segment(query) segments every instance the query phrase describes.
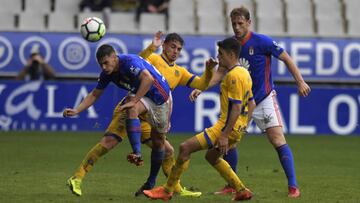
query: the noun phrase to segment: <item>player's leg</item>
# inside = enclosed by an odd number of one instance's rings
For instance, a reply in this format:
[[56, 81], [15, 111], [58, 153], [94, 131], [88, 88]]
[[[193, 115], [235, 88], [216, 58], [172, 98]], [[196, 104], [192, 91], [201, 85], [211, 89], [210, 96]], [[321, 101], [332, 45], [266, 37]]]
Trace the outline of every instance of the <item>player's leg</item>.
[[80, 196], [82, 193], [81, 188], [81, 184], [83, 179], [91, 170], [99, 158], [103, 156], [116, 146], [124, 138], [119, 135], [126, 136], [125, 125], [126, 112], [119, 112], [118, 109], [121, 102], [120, 102], [115, 109], [113, 115], [112, 120], [108, 127], [104, 136], [95, 146], [91, 148], [82, 161], [80, 165], [74, 175], [68, 179], [67, 183], [71, 191], [75, 194]]
[[[236, 146], [235, 146], [228, 150], [227, 154], [223, 155], [223, 159], [227, 162], [235, 173], [237, 172], [238, 155], [237, 151]], [[225, 195], [235, 193], [236, 191], [233, 187], [228, 184], [225, 185], [225, 186], [218, 191], [213, 194], [218, 195]]]
[[296, 198], [300, 196], [300, 191], [298, 188], [296, 179], [294, 163], [294, 159], [290, 148], [287, 143], [283, 132], [282, 125], [282, 121], [281, 116], [276, 98], [276, 93], [274, 90], [269, 96], [265, 98], [262, 102], [255, 107], [253, 114], [253, 118], [258, 127], [263, 131], [265, 131], [268, 139], [273, 146], [276, 150], [278, 154], [280, 162], [287, 177], [288, 181], [288, 196]]
[[144, 190], [144, 194], [149, 197], [153, 199], [159, 199], [168, 200], [172, 197], [175, 187], [179, 182], [180, 177], [184, 171], [188, 168], [189, 163], [191, 154], [202, 149], [202, 147], [196, 137], [192, 137], [187, 140], [180, 145], [179, 150], [179, 154], [175, 164], [172, 169], [167, 181], [166, 185], [164, 186], [157, 187], [151, 190]]
[[295, 169], [294, 164], [294, 158], [291, 151], [290, 147], [286, 142], [285, 137], [282, 131], [282, 127], [272, 127], [274, 128], [270, 128], [266, 129], [266, 133], [269, 140], [277, 151], [280, 162], [285, 173], [288, 181], [288, 196], [291, 197], [295, 198], [300, 196], [300, 191], [297, 184]]
[[[138, 102], [134, 107], [127, 109], [126, 129], [130, 143], [132, 147], [134, 158], [141, 157], [141, 125], [139, 117], [139, 115], [145, 112], [146, 112], [146, 108], [142, 102]], [[131, 157], [129, 157], [130, 159], [129, 161], [131, 162]]]
[[88, 172], [89, 173], [99, 158], [103, 156], [107, 153], [113, 148], [120, 142], [121, 142], [121, 138], [114, 135], [115, 134], [106, 133], [99, 143], [98, 143], [93, 147], [90, 150], [86, 155], [82, 161], [80, 165], [76, 171], [73, 176], [68, 179], [67, 183], [71, 191], [76, 195], [80, 196], [82, 195], [81, 186], [82, 181]]
[[237, 175], [233, 170], [229, 164], [225, 160], [221, 158], [223, 156], [222, 155], [219, 150], [215, 148], [212, 148], [207, 151], [206, 155], [206, 159], [219, 173], [231, 187], [235, 188], [236, 193], [235, 194], [233, 200], [246, 200], [251, 199], [252, 195], [251, 191], [245, 187], [245, 186]]

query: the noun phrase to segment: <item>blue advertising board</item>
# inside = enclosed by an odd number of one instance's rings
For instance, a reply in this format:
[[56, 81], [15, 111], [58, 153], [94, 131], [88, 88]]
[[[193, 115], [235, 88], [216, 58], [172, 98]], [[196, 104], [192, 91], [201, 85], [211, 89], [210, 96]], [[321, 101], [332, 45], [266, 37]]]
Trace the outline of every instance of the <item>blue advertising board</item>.
[[[120, 53], [138, 53], [152, 41], [152, 35], [144, 35], [106, 34], [106, 36], [97, 43], [90, 43], [84, 40], [79, 34], [73, 33], [52, 33], [20, 32], [0, 32], [0, 75], [7, 75], [12, 76], [16, 75], [25, 64], [32, 48], [35, 46], [39, 48], [46, 61], [50, 63], [55, 69], [58, 76], [87, 77], [96, 77], [99, 70], [95, 56], [95, 51], [101, 44], [108, 43], [112, 44]], [[307, 81], [358, 82], [360, 82], [360, 39], [353, 39], [309, 38], [274, 38], [293, 58], [304, 77]], [[204, 70], [204, 61], [210, 57], [216, 57], [216, 42], [226, 36], [208, 36], [184, 35], [185, 45], [180, 57], [177, 61], [178, 65], [183, 65], [195, 74], [201, 74]], [[272, 65], [273, 77], [275, 81], [291, 81], [293, 80], [283, 63], [279, 63], [278, 60], [273, 60]]]
[[[39, 81], [26, 83], [13, 81], [0, 81], [0, 127], [1, 131], [16, 130], [83, 131], [104, 131], [111, 120], [113, 108], [127, 92], [111, 85], [107, 88], [102, 96], [94, 105], [75, 118], [62, 118], [62, 110], [66, 107], [73, 107], [78, 105], [81, 101], [96, 85], [96, 81], [91, 82], [43, 82]], [[360, 135], [360, 89], [353, 89], [337, 87], [312, 87], [312, 92], [307, 98], [298, 97], [296, 88], [292, 86], [282, 86], [277, 88], [279, 102], [283, 119], [285, 134], [315, 134]], [[217, 120], [220, 108], [219, 95], [216, 88], [210, 90], [201, 94], [194, 104], [187, 99], [191, 89], [184, 87], [179, 87], [173, 92], [174, 103], [171, 132], [198, 132], [211, 125]], [[249, 133], [259, 133], [258, 129], [250, 126]]]

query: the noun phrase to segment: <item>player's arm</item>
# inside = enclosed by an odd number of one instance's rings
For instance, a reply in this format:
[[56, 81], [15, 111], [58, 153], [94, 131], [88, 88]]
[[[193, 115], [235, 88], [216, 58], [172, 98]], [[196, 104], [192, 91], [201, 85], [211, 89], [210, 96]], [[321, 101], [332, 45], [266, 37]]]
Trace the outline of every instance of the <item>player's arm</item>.
[[80, 113], [91, 106], [92, 105], [93, 105], [102, 94], [104, 90], [95, 88], [95, 89], [92, 90], [84, 99], [75, 109], [70, 108], [66, 108], [63, 112], [63, 116], [66, 117], [70, 117], [78, 115]]
[[190, 84], [189, 86], [194, 89], [204, 90], [208, 87], [211, 80], [213, 76], [214, 72], [214, 67], [210, 66], [207, 63], [206, 66], [204, 73], [201, 76], [201, 77], [196, 76]]
[[[212, 77], [208, 85], [204, 90], [208, 89], [214, 86], [220, 82], [225, 75], [226, 75], [227, 71], [226, 69], [222, 67], [218, 67], [218, 69], [212, 75]], [[190, 101], [195, 101], [197, 97], [201, 94], [201, 90], [196, 89], [192, 91], [189, 96]]]
[[156, 51], [162, 44], [161, 35], [162, 37], [162, 33], [163, 32], [159, 31], [155, 33], [152, 43], [147, 47], [139, 53], [139, 57], [140, 56], [145, 59], [149, 59], [147, 58]]
[[298, 68], [293, 61], [286, 51], [284, 51], [280, 54], [279, 59], [281, 60], [285, 63], [288, 69], [294, 78], [297, 84], [298, 88], [298, 94], [301, 96], [307, 96], [310, 92], [311, 90], [307, 83], [304, 80]]
[[130, 108], [136, 105], [136, 103], [140, 101], [140, 100], [149, 90], [154, 82], [154, 79], [148, 70], [146, 70], [146, 69], [142, 71], [139, 76], [140, 84], [140, 85], [134, 97], [130, 97], [128, 102], [120, 106], [119, 111], [123, 110], [124, 109]]

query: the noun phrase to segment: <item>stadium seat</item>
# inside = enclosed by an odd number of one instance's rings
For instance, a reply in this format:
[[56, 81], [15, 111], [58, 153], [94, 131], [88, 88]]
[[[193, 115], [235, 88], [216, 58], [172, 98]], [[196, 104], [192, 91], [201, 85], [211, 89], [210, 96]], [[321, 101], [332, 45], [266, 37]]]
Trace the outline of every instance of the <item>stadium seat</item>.
[[64, 15], [64, 13], [60, 12], [53, 12], [55, 13], [50, 13], [48, 16], [48, 25], [47, 29], [48, 31], [63, 32], [75, 32], [79, 30], [79, 28], [75, 28], [75, 15], [71, 14]]
[[287, 33], [288, 34], [292, 36], [313, 36], [315, 35], [313, 23], [313, 18], [309, 17], [304, 17], [306, 16], [300, 17], [294, 16], [290, 16], [289, 18], [288, 16]]
[[360, 14], [359, 10], [360, 6], [360, 1], [358, 0], [344, 0], [345, 8], [345, 15], [347, 22], [347, 32], [349, 36], [354, 37], [360, 37], [360, 22], [359, 24]]
[[[223, 1], [219, 0], [197, 0], [197, 5], [196, 7], [197, 15], [201, 17], [212, 16], [223, 16], [223, 10], [224, 6]], [[210, 14], [212, 15], [209, 15]]]
[[24, 11], [27, 12], [31, 12], [46, 13], [50, 13], [51, 11], [51, 4], [52, 0], [24, 0]]
[[312, 4], [310, 0], [286, 0], [285, 3], [285, 11], [287, 18], [287, 33], [291, 35], [300, 36], [312, 36], [315, 34], [314, 27], [314, 20], [312, 12], [313, 8]]
[[314, 1], [315, 11], [315, 17], [317, 24], [317, 26], [318, 34], [322, 36], [340, 36], [344, 35], [344, 31], [343, 20], [341, 13], [342, 9], [341, 10], [341, 5], [339, 0], [312, 0]]
[[194, 34], [195, 32], [196, 23], [195, 12], [195, 2], [192, 0], [188, 1], [180, 0], [171, 0], [169, 4], [169, 32], [176, 32], [182, 34]]
[[344, 36], [343, 23], [342, 19], [338, 19], [336, 18], [332, 19], [324, 18], [320, 18], [322, 19], [318, 19], [318, 23], [317, 28], [318, 26], [318, 32], [317, 32], [319, 36], [328, 37], [339, 37]]
[[0, 20], [1, 18], [0, 25], [0, 29], [3, 31], [13, 31], [17, 29], [16, 26], [16, 19], [18, 14], [22, 12], [22, 0], [1, 0], [0, 13]]
[[254, 4], [252, 0], [225, 0], [226, 6], [226, 12], [227, 30], [228, 34], [233, 34], [233, 32], [230, 18], [230, 14], [233, 8], [239, 7], [243, 5], [244, 6], [249, 9], [251, 16], [251, 22], [252, 20], [251, 27], [250, 25], [251, 30], [256, 31], [256, 27], [255, 12], [255, 8]]
[[82, 0], [54, 0], [54, 12], [59, 12], [66, 13], [75, 14], [79, 12], [79, 5], [81, 1]]
[[278, 36], [283, 35], [285, 34], [284, 27], [283, 17], [275, 17], [275, 16], [271, 18], [270, 17], [266, 18], [267, 17], [262, 17], [257, 19], [257, 23], [258, 30], [256, 30], [260, 33], [269, 35], [274, 36]]
[[15, 14], [10, 12], [0, 12], [0, 20], [1, 18], [0, 25], [0, 30], [3, 31], [14, 31], [16, 30], [15, 23]]
[[18, 13], [22, 12], [22, 0], [1, 0], [0, 13], [6, 12], [9, 13]]
[[285, 21], [283, 15], [284, 17], [284, 8], [283, 3], [279, 0], [256, 0], [257, 16], [257, 31], [261, 33], [272, 35], [283, 35], [285, 32]]
[[190, 15], [184, 16], [176, 16], [172, 14], [170, 14], [169, 23], [169, 32], [175, 32], [181, 34], [195, 34], [195, 20], [194, 16], [188, 16]]
[[[141, 17], [139, 24], [139, 29], [141, 33], [143, 33], [152, 34], [160, 30], [163, 31], [167, 30], [166, 29], [165, 22], [165, 15], [161, 14], [149, 13], [143, 13], [142, 12]], [[154, 23], [155, 22], [157, 23]]]
[[225, 34], [226, 27], [224, 26], [226, 21], [224, 17], [223, 9], [224, 7], [223, 1], [215, 0], [197, 0], [197, 7], [196, 12], [198, 19], [198, 30], [199, 34], [216, 34], [221, 35]]
[[138, 32], [137, 26], [135, 20], [135, 15], [134, 13], [122, 12], [116, 12], [110, 14], [109, 17], [109, 25], [108, 29], [110, 32], [125, 33], [134, 33]]
[[46, 27], [45, 26], [45, 14], [44, 14], [40, 12], [35, 12], [37, 11], [32, 12], [28, 11], [29, 12], [24, 12], [19, 14], [19, 22], [18, 29], [21, 31], [45, 31]]
[[200, 34], [219, 35], [224, 35], [226, 34], [225, 29], [225, 20], [223, 16], [215, 16], [209, 15], [206, 17], [203, 16], [198, 18], [199, 19], [199, 23], [198, 28], [199, 28], [198, 33]]
[[284, 16], [284, 6], [281, 0], [255, 0], [257, 10], [256, 13], [258, 18], [271, 18], [276, 17], [276, 18]]

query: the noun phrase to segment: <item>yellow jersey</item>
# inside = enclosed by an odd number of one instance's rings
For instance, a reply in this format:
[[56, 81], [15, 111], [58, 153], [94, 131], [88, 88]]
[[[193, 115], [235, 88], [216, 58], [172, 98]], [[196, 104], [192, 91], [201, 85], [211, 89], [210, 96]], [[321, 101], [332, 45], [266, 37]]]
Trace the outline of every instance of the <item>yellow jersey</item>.
[[220, 88], [220, 105], [221, 103], [220, 116], [218, 122], [223, 123], [224, 127], [226, 125], [229, 114], [229, 111], [231, 111], [231, 106], [229, 105], [231, 102], [241, 104], [241, 110], [240, 115], [237, 120], [234, 126], [234, 130], [241, 131], [245, 129], [247, 125], [248, 121], [248, 114], [247, 116], [248, 108], [248, 101], [253, 100], [252, 87], [252, 82], [251, 77], [247, 69], [237, 65], [230, 69], [224, 77], [221, 83]]
[[203, 90], [207, 87], [208, 84], [211, 79], [213, 72], [210, 70], [206, 70], [201, 77], [199, 77], [191, 73], [185, 68], [174, 63], [169, 63], [166, 57], [162, 53], [161, 55], [152, 53], [156, 50], [156, 47], [151, 44], [144, 50], [139, 54], [142, 57], [155, 67], [166, 79], [172, 91], [179, 85], [183, 86], [187, 86], [193, 88]]

